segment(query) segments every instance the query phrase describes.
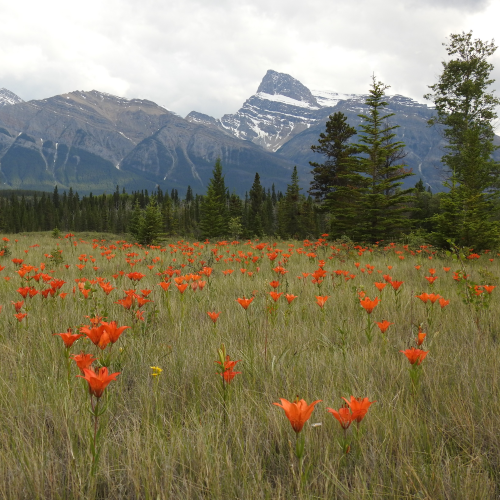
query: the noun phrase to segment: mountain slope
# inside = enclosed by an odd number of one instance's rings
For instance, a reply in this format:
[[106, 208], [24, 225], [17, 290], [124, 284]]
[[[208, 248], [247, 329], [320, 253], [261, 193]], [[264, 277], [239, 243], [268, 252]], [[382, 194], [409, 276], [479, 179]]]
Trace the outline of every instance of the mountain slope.
[[129, 100], [95, 91], [87, 92], [77, 91], [43, 100], [17, 103], [0, 108], [0, 181], [4, 187], [31, 189], [52, 189], [54, 185], [86, 192], [91, 190], [95, 193], [114, 190], [117, 184], [128, 189], [153, 189], [157, 184], [166, 189], [174, 187], [183, 190], [190, 184], [195, 191], [204, 192], [216, 158], [220, 155], [223, 161], [225, 172], [234, 183], [227, 184], [242, 194], [250, 188], [256, 169], [271, 182], [275, 181], [280, 190], [285, 188], [293, 166], [287, 159], [271, 155], [255, 145], [235, 138], [225, 131], [191, 123], [150, 101], [135, 99]]
[[3, 88], [0, 88], [0, 107], [24, 102], [21, 98], [12, 92], [7, 89]]
[[[390, 124], [400, 125], [395, 131], [396, 135], [395, 140], [404, 142], [407, 155], [404, 161], [413, 171], [416, 175], [406, 178], [405, 187], [412, 187], [421, 176], [425, 183], [435, 191], [442, 190], [443, 175], [441, 165], [441, 157], [444, 153], [445, 143], [442, 138], [441, 128], [437, 127], [429, 128], [426, 121], [433, 115], [433, 109], [408, 98], [397, 95], [387, 97], [388, 107], [384, 110], [388, 114], [392, 113], [396, 114], [388, 120]], [[311, 145], [318, 143], [319, 134], [325, 132], [325, 125], [327, 120], [322, 120], [307, 130], [293, 137], [276, 152], [294, 162], [305, 165], [312, 161], [322, 163], [323, 157], [311, 150]], [[342, 112], [347, 116], [349, 124], [358, 128], [362, 120], [358, 115], [366, 112], [367, 108], [364, 104], [364, 100], [357, 97], [345, 100], [341, 100], [332, 108], [332, 112]], [[353, 136], [353, 142], [357, 141], [357, 136]]]
[[[250, 189], [256, 172], [260, 174], [262, 185], [269, 187], [274, 183], [277, 189], [284, 190], [289, 180], [294, 164], [286, 159], [265, 151], [253, 143], [232, 137], [216, 128], [193, 122], [188, 122], [177, 117], [171, 117], [168, 123], [154, 134], [141, 142], [134, 150], [125, 157], [120, 166], [121, 171], [141, 173], [149, 178], [161, 180], [174, 187], [190, 184], [196, 192], [204, 192], [211, 176], [216, 159], [221, 157], [226, 185], [241, 194]], [[302, 169], [301, 173], [304, 178], [310, 178], [309, 169]]]

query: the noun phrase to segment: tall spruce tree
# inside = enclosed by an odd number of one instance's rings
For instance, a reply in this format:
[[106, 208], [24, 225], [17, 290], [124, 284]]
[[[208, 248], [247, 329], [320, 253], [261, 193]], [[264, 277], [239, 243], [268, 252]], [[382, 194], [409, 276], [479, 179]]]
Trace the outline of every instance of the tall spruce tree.
[[348, 236], [353, 238], [357, 235], [356, 230], [359, 219], [359, 213], [358, 206], [362, 188], [366, 185], [366, 179], [359, 171], [358, 157], [356, 155], [358, 148], [350, 140], [356, 133], [356, 129], [348, 124], [346, 116], [339, 112], [331, 115], [326, 125], [326, 133], [320, 133], [319, 145], [311, 146], [312, 150], [325, 156], [326, 160], [323, 164], [310, 162], [314, 179], [311, 183], [310, 193], [320, 202], [319, 211], [328, 214], [330, 228], [327, 230], [335, 237]]
[[489, 89], [494, 80], [489, 77], [494, 66], [486, 60], [495, 53], [496, 47], [493, 42], [484, 42], [479, 39], [472, 40], [472, 32], [464, 33], [458, 34], [451, 34], [449, 43], [444, 45], [449, 56], [455, 56], [443, 64], [443, 71], [437, 83], [429, 87], [433, 91], [424, 97], [432, 101], [436, 109], [436, 115], [429, 121], [429, 125], [444, 124], [444, 136], [447, 140], [447, 153], [441, 158], [448, 170], [448, 178], [444, 184], [449, 190], [441, 198], [441, 213], [432, 217], [437, 229], [434, 234], [437, 243], [446, 245], [448, 240], [453, 240], [456, 245], [470, 247], [479, 250], [498, 246], [500, 239], [500, 230], [499, 223], [493, 219], [497, 216], [494, 202], [496, 197], [500, 172], [500, 164], [492, 160], [492, 154], [497, 147], [493, 145], [494, 133], [492, 122], [497, 116], [495, 108], [500, 102]]
[[358, 172], [364, 176], [357, 200], [358, 220], [354, 233], [355, 240], [373, 242], [382, 239], [388, 239], [396, 237], [409, 228], [408, 205], [411, 199], [409, 195], [414, 189], [401, 190], [402, 180], [412, 174], [400, 160], [403, 155], [404, 143], [394, 140], [398, 126], [389, 124], [389, 120], [395, 113], [385, 113], [385, 109], [388, 104], [384, 99], [385, 91], [390, 87], [376, 80], [373, 74], [372, 85], [365, 103], [368, 108], [366, 114], [357, 115], [363, 120], [360, 126], [359, 141], [356, 145], [359, 156], [357, 167]]
[[249, 192], [249, 205], [248, 209], [247, 232], [248, 237], [259, 237], [263, 236], [263, 209], [262, 205], [263, 199], [262, 192], [263, 192], [259, 174], [256, 172], [252, 186]]
[[287, 187], [286, 193], [278, 205], [278, 232], [279, 236], [285, 239], [290, 237], [303, 238], [305, 234], [302, 224], [301, 212], [305, 199], [300, 193], [299, 179], [296, 166], [295, 165], [291, 178], [291, 182]]
[[226, 195], [227, 191], [225, 185], [224, 178], [222, 174], [222, 165], [219, 157], [215, 163], [212, 175], [207, 189], [207, 193], [203, 200], [201, 208], [201, 218], [199, 226], [202, 238], [222, 237], [228, 234], [228, 217], [226, 201]]
[[357, 150], [350, 140], [356, 133], [356, 129], [347, 123], [347, 118], [342, 112], [337, 112], [330, 116], [326, 124], [326, 129], [325, 133], [321, 133], [318, 142], [320, 144], [311, 146], [311, 150], [326, 157], [325, 163], [309, 162], [312, 167], [313, 180], [309, 192], [318, 201], [322, 201], [329, 196], [331, 200], [335, 200], [335, 195], [339, 187], [345, 187], [349, 184], [350, 160]]

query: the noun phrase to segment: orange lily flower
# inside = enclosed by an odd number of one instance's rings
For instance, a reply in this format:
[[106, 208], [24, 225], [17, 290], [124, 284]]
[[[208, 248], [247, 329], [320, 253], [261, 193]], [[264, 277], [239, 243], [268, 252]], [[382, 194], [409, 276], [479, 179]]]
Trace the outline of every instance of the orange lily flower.
[[144, 305], [152, 300], [148, 299], [138, 296], [136, 296], [136, 300], [138, 304], [139, 309], [140, 308]]
[[305, 423], [310, 417], [316, 404], [323, 400], [317, 400], [308, 405], [304, 399], [298, 400], [298, 396], [296, 402], [292, 403], [283, 398], [280, 398], [282, 404], [274, 403], [273, 404], [284, 409], [286, 417], [287, 417], [294, 431], [298, 433], [301, 431]]
[[426, 280], [432, 285], [438, 278], [439, 277], [433, 276], [429, 277], [425, 277]]
[[483, 285], [483, 289], [487, 291], [488, 294], [491, 294], [495, 287], [496, 289], [496, 286], [492, 285]]
[[361, 306], [365, 309], [368, 314], [371, 314], [374, 308], [378, 305], [379, 301], [378, 297], [377, 296], [374, 300], [370, 300], [369, 297], [366, 297], [361, 300], [360, 301]]
[[27, 315], [27, 313], [16, 313], [18, 314], [14, 314], [14, 315], [20, 323]]
[[292, 294], [286, 294], [285, 296], [286, 300], [287, 298], [288, 304], [292, 304], [291, 303], [295, 298], [297, 298], [297, 296]]
[[114, 302], [121, 305], [126, 309], [130, 309], [132, 306], [134, 301], [134, 297], [130, 295], [127, 295], [124, 299], [120, 299], [116, 302]]
[[20, 301], [16, 302], [11, 301], [12, 305], [14, 305], [16, 312], [19, 313], [24, 304], [24, 301]]
[[272, 291], [268, 293], [270, 294], [270, 295], [274, 301], [275, 302], [277, 302], [281, 295], [283, 295], [283, 292], [277, 293], [279, 292]]
[[71, 328], [68, 328], [67, 332], [61, 333], [55, 333], [52, 335], [59, 335], [63, 341], [66, 347], [69, 348], [73, 345], [73, 343], [81, 337], [83, 337], [83, 334], [73, 334]]
[[326, 408], [328, 412], [329, 412], [337, 419], [344, 431], [348, 429], [354, 419], [354, 415], [351, 412], [348, 406], [344, 403], [342, 407], [337, 411], [331, 408]]
[[[240, 360], [230, 360], [229, 355], [226, 355], [226, 359], [225, 359], [223, 367], [223, 371], [219, 373], [223, 378], [225, 382], [229, 384], [237, 374], [241, 374], [241, 372], [234, 372], [234, 367]], [[217, 363], [222, 366], [222, 363], [219, 361], [214, 361]]]
[[450, 300], [445, 300], [445, 299], [441, 297], [439, 300], [439, 303], [442, 309], [450, 303]]
[[102, 322], [101, 326], [102, 326], [105, 331], [106, 331], [108, 336], [111, 343], [115, 343], [118, 339], [125, 329], [129, 328], [131, 327], [127, 326], [118, 327], [116, 321], [113, 321], [108, 323], [106, 322]]
[[167, 291], [171, 283], [169, 282], [162, 282], [157, 285], [160, 286], [161, 286], [164, 291]]
[[357, 423], [360, 423], [366, 414], [370, 406], [377, 401], [370, 402], [366, 396], [364, 399], [358, 398], [351, 396], [349, 401], [343, 397], [342, 398], [349, 406], [353, 414], [352, 419], [357, 421]]
[[111, 284], [112, 283], [99, 283], [99, 285], [106, 295], [109, 295], [111, 291], [115, 289]]
[[425, 358], [429, 351], [425, 351], [411, 347], [410, 349], [404, 350], [400, 350], [400, 352], [404, 353], [407, 358], [412, 365], [414, 365], [417, 361], [419, 366]]
[[145, 275], [141, 273], [137, 272], [132, 272], [125, 275], [130, 279], [134, 281], [140, 281], [143, 277], [144, 279]]
[[239, 304], [246, 310], [247, 310], [249, 306], [252, 302], [254, 299], [253, 297], [249, 299], [246, 299], [245, 296], [242, 298], [240, 298], [236, 299]]
[[374, 284], [379, 291], [382, 291], [384, 289], [387, 284], [388, 283], [375, 282]]
[[221, 313], [222, 312], [215, 313], [217, 312], [207, 312], [208, 315], [213, 322], [215, 324], [218, 318]]
[[422, 332], [420, 326], [419, 329], [418, 336], [416, 340], [417, 346], [421, 346], [423, 343], [425, 339], [426, 335], [426, 333]]
[[390, 283], [394, 290], [397, 291], [404, 282], [402, 281], [390, 281]]
[[181, 284], [180, 285], [176, 283], [176, 286], [181, 294], [183, 294], [186, 289], [187, 289], [188, 285], [187, 283]]
[[380, 329], [382, 333], [385, 333], [389, 326], [395, 323], [393, 323], [386, 320], [381, 321], [383, 322], [378, 322], [376, 323]]
[[112, 374], [108, 374], [108, 367], [102, 367], [96, 372], [85, 367], [83, 370], [84, 375], [77, 375], [77, 377], [83, 378], [88, 381], [89, 387], [89, 392], [97, 398], [99, 399], [102, 395], [105, 389], [111, 381], [116, 380], [116, 378], [121, 372], [117, 372]]
[[105, 331], [103, 323], [99, 327], [95, 327], [89, 328], [85, 326], [80, 327], [80, 332], [84, 334], [97, 346], [102, 349], [105, 349], [110, 342], [109, 334]]
[[16, 291], [21, 294], [23, 298], [26, 298], [30, 290], [30, 287], [26, 286], [27, 287], [20, 288]]
[[85, 354], [84, 355], [83, 350], [79, 355], [71, 354], [72, 359], [73, 359], [82, 373], [85, 373], [82, 371], [86, 368], [88, 369], [96, 359], [90, 354]]
[[269, 283], [271, 287], [273, 287], [275, 289], [280, 285], [279, 281], [275, 280]]
[[429, 299], [429, 294], [425, 293], [420, 294], [422, 295], [417, 295], [416, 297], [423, 301], [426, 304]]
[[441, 296], [439, 294], [428, 294], [428, 299], [433, 305]]
[[318, 307], [323, 308], [324, 305], [329, 297], [330, 296], [316, 296], [316, 303], [320, 306]]

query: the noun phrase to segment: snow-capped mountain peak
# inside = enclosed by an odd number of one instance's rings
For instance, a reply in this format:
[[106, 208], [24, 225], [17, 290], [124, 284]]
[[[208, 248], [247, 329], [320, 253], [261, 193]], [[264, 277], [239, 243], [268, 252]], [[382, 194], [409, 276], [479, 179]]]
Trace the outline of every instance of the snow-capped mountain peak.
[[20, 103], [24, 102], [21, 98], [12, 92], [7, 89], [3, 88], [0, 88], [0, 106], [11, 105]]

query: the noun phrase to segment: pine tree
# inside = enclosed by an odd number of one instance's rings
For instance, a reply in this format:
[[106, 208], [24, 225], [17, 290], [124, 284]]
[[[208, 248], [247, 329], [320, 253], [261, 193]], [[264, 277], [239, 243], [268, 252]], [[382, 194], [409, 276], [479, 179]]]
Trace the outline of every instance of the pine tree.
[[355, 146], [348, 141], [356, 134], [356, 129], [347, 123], [347, 118], [342, 112], [337, 112], [331, 115], [326, 123], [326, 133], [321, 133], [318, 141], [319, 145], [314, 145], [310, 147], [314, 152], [319, 153], [326, 157], [326, 161], [322, 164], [315, 162], [309, 162], [312, 167], [313, 180], [309, 192], [318, 201], [323, 201], [329, 194], [331, 200], [335, 200], [334, 194], [337, 188], [342, 187], [346, 187], [349, 183], [347, 175], [349, 173], [351, 164], [350, 159], [357, 151]]
[[291, 237], [296, 238], [302, 238], [304, 232], [301, 226], [301, 206], [304, 201], [300, 194], [299, 179], [296, 166], [295, 165], [291, 178], [291, 184], [288, 184], [286, 192], [284, 196], [278, 205], [278, 233], [281, 238], [286, 239]]
[[384, 99], [385, 90], [390, 87], [377, 81], [373, 75], [368, 98], [365, 102], [368, 108], [367, 113], [358, 115], [363, 120], [360, 126], [359, 141], [356, 145], [359, 156], [357, 170], [364, 176], [363, 185], [359, 190], [357, 207], [359, 216], [354, 236], [356, 240], [374, 242], [380, 239], [390, 239], [396, 237], [409, 228], [409, 220], [406, 215], [408, 211], [408, 204], [411, 199], [409, 195], [414, 189], [401, 190], [402, 180], [412, 174], [400, 160], [403, 156], [404, 143], [398, 141], [394, 141], [396, 125], [390, 125], [389, 120], [395, 113], [385, 113], [385, 108], [388, 104]]
[[201, 218], [199, 226], [202, 238], [222, 237], [228, 234], [228, 217], [226, 203], [226, 189], [224, 179], [222, 175], [222, 165], [219, 157], [216, 161], [210, 181], [207, 189], [207, 193], [203, 200], [201, 208]]
[[257, 237], [259, 238], [263, 236], [262, 205], [262, 187], [260, 181], [260, 177], [258, 173], [256, 173], [252, 186], [249, 192], [247, 228], [247, 234], [249, 238]]
[[492, 160], [492, 154], [497, 147], [493, 145], [494, 133], [492, 122], [497, 116], [495, 108], [500, 102], [487, 88], [495, 81], [489, 77], [493, 67], [486, 59], [495, 53], [496, 47], [493, 42], [484, 42], [472, 39], [472, 32], [450, 35], [450, 43], [445, 45], [448, 55], [456, 57], [447, 62], [443, 62], [443, 71], [437, 83], [429, 87], [433, 93], [427, 94], [426, 98], [434, 102], [437, 114], [429, 121], [429, 125], [440, 124], [445, 126], [444, 135], [448, 142], [442, 161], [448, 169], [448, 179], [444, 184], [450, 191], [442, 195], [441, 206], [442, 213], [432, 217], [437, 229], [434, 235], [438, 244], [446, 245], [448, 240], [453, 240], [455, 245], [473, 247], [476, 251], [497, 246], [500, 240], [500, 225], [495, 219], [495, 201], [500, 173], [500, 164]]
[[138, 242], [147, 245], [155, 245], [159, 243], [164, 234], [162, 216], [161, 210], [157, 203], [155, 196], [149, 197], [149, 202], [139, 220], [138, 229]]
[[128, 232], [138, 241], [140, 237], [140, 227], [142, 215], [142, 212], [139, 199], [137, 198], [135, 201], [128, 225]]

